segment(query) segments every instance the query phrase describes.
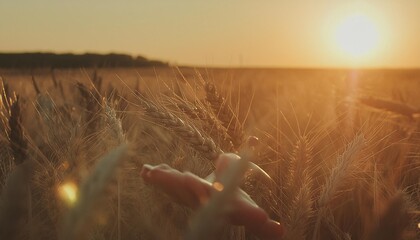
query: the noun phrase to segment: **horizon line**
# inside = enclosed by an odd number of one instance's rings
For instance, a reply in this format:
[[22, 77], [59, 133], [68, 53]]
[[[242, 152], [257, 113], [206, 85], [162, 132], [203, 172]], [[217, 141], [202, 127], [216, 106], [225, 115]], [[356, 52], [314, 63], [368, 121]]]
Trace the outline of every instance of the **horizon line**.
[[66, 54], [77, 55], [95, 54], [100, 55], [109, 55], [113, 54], [118, 55], [127, 55], [133, 57], [143, 57], [149, 60], [154, 61], [159, 61], [167, 63], [171, 67], [194, 68], [205, 68], [228, 69], [286, 69], [293, 70], [291, 69], [320, 70], [388, 70], [420, 70], [420, 65], [398, 66], [385, 66], [387, 65], [379, 66], [352, 66], [340, 65], [336, 66], [332, 65], [331, 66], [319, 65], [320, 66], [312, 65], [269, 65], [249, 64], [251, 65], [243, 64], [206, 64], [208, 65], [199, 64], [179, 63], [161, 59], [155, 58], [149, 58], [144, 55], [140, 54], [134, 54], [125, 52], [113, 51], [108, 51], [104, 52], [98, 51], [51, 51], [38, 50], [34, 51], [0, 51], [0, 54], [49, 54], [64, 55]]

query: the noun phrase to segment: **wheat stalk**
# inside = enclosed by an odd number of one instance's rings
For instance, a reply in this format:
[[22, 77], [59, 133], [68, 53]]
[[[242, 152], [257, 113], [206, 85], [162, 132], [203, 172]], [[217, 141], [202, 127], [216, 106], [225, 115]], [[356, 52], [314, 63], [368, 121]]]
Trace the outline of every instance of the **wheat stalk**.
[[[112, 134], [114, 140], [115, 139], [116, 140], [118, 144], [122, 144], [126, 141], [125, 139], [125, 135], [122, 126], [121, 119], [117, 117], [115, 110], [111, 107], [107, 101], [104, 101], [105, 107], [104, 105], [105, 111], [106, 121]], [[117, 179], [117, 233], [118, 239], [121, 239], [121, 178], [120, 174], [118, 174]]]
[[377, 225], [375, 227], [371, 233], [369, 239], [376, 240], [394, 240], [403, 239], [404, 232], [410, 224], [410, 219], [408, 211], [408, 206], [405, 194], [401, 191], [397, 191], [393, 197], [390, 200], [386, 209], [381, 215]]
[[25, 213], [28, 213], [28, 218], [29, 222], [26, 224], [31, 224], [30, 217], [31, 219], [31, 205], [28, 205], [28, 198], [30, 201], [30, 191], [28, 191], [32, 172], [32, 162], [27, 161], [15, 167], [15, 169], [10, 174], [2, 191], [0, 202], [0, 239], [15, 239], [22, 234], [19, 227], [25, 220]]
[[[152, 99], [140, 99], [141, 104], [129, 107], [134, 111], [141, 111], [143, 118], [165, 128], [165, 133], [156, 128], [139, 135], [124, 132], [121, 115], [125, 113], [124, 108], [117, 105], [116, 100], [121, 98], [115, 89], [106, 103], [93, 87], [102, 92], [112, 86], [99, 78], [97, 70], [88, 76], [91, 82], [77, 92], [63, 87], [61, 72], [51, 72], [54, 90], [51, 94], [38, 94], [44, 85], [43, 77], [32, 76], [33, 92], [37, 92], [36, 100], [22, 96], [18, 99], [12, 89], [26, 87], [15, 80], [21, 78], [14, 71], [11, 75], [10, 88], [4, 78], [0, 78], [0, 165], [2, 189], [0, 203], [0, 239], [27, 239], [31, 237], [47, 239], [85, 237], [90, 239], [113, 238], [123, 239], [155, 237], [169, 239], [176, 238], [186, 227], [191, 212], [144, 186], [135, 173], [139, 164], [164, 158], [173, 165], [206, 175], [211, 168], [211, 162], [205, 161], [191, 162], [204, 158], [213, 159], [223, 151], [236, 151], [243, 137], [235, 132], [243, 127], [228, 100], [222, 97], [213, 84], [207, 86], [207, 93], [195, 91], [207, 85], [194, 86], [188, 94], [182, 85], [175, 85], [175, 94], [170, 94], [163, 104], [158, 97]], [[377, 239], [416, 239], [418, 219], [414, 219], [410, 214], [420, 215], [417, 209], [411, 211], [410, 198], [416, 201], [420, 194], [419, 183], [415, 177], [418, 170], [419, 145], [417, 116], [420, 112], [416, 107], [403, 102], [361, 96], [358, 102], [363, 106], [388, 112], [394, 115], [409, 118], [409, 122], [401, 121], [400, 126], [412, 128], [413, 135], [402, 140], [392, 125], [375, 126], [377, 120], [364, 111], [354, 113], [361, 119], [369, 118], [361, 128], [370, 132], [374, 129], [374, 140], [370, 141], [368, 151], [362, 150], [363, 140], [354, 139], [337, 159], [323, 185], [319, 182], [323, 174], [319, 177], [312, 172], [328, 165], [328, 160], [340, 144], [342, 114], [337, 117], [338, 125], [328, 125], [318, 116], [324, 114], [324, 108], [316, 108], [300, 98], [295, 99], [293, 113], [281, 105], [276, 109], [264, 104], [265, 98], [256, 98], [255, 106], [267, 111], [254, 127], [268, 136], [274, 142], [257, 149], [261, 166], [272, 173], [278, 170], [270, 169], [273, 165], [282, 170], [271, 176], [278, 182], [286, 181], [285, 185], [279, 186], [265, 178], [245, 174], [245, 183], [240, 185], [272, 218], [279, 217], [287, 226], [286, 239], [323, 238], [350, 239], [350, 233], [354, 238]], [[116, 219], [105, 223], [108, 229], [101, 227], [88, 233], [84, 231], [89, 224], [96, 205], [113, 181], [109, 181], [116, 168], [111, 162], [120, 160], [109, 160], [108, 164], [112, 170], [95, 170], [101, 164], [106, 164], [102, 160], [89, 171], [85, 169], [104, 149], [125, 143], [128, 133], [137, 142], [140, 161], [122, 175], [116, 174], [118, 186], [110, 201]], [[63, 211], [67, 209], [56, 195], [57, 185], [66, 179], [78, 180], [82, 174], [89, 174], [83, 184], [84, 197], [79, 210], [71, 209], [68, 214], [73, 216], [73, 226]], [[294, 142], [290, 141], [294, 126], [270, 114], [270, 109], [284, 112], [286, 118], [295, 113], [297, 124], [303, 121], [301, 113], [311, 111], [317, 112], [306, 129], [313, 127], [313, 122], [321, 122], [320, 130], [327, 132], [325, 136], [312, 137], [316, 142], [300, 137]], [[226, 202], [221, 201], [207, 208], [207, 213], [193, 218], [192, 230], [199, 239], [208, 237], [218, 231], [219, 216], [223, 215]], [[379, 159], [374, 172], [374, 180], [382, 183], [370, 182], [368, 177], [359, 178], [354, 167], [360, 151], [367, 152], [363, 159]], [[293, 87], [281, 94], [264, 83], [261, 90], [267, 94], [277, 94], [276, 102], [281, 103], [293, 95], [298, 96], [304, 92], [293, 92]], [[223, 237], [231, 239], [254, 239], [239, 228], [235, 233], [230, 226]], [[144, 87], [138, 80], [136, 88], [153, 95], [160, 94], [159, 84], [167, 80]], [[336, 102], [325, 103], [338, 108], [344, 92], [337, 81]], [[22, 126], [22, 120], [32, 119], [36, 113], [41, 121], [27, 129]], [[358, 191], [351, 191], [343, 197], [339, 197], [348, 179], [349, 187], [360, 186]], [[37, 155], [36, 171], [31, 171], [31, 155], [34, 150]], [[294, 144], [291, 163], [287, 168], [285, 155]], [[177, 149], [172, 138], [167, 138], [169, 133], [178, 136], [182, 146]], [[102, 184], [95, 184], [94, 175], [108, 174]], [[357, 170], [366, 175], [371, 163], [365, 162]], [[138, 117], [126, 117], [124, 123], [138, 124]], [[21, 108], [25, 102], [35, 101], [35, 109]], [[388, 194], [394, 194], [395, 188], [407, 189], [407, 193], [398, 192], [389, 199]], [[383, 184], [383, 190], [373, 194], [368, 193]], [[70, 226], [69, 236], [64, 236], [64, 226]], [[352, 209], [359, 209], [361, 214], [351, 213]], [[416, 94], [414, 86], [407, 94]], [[357, 193], [359, 198], [355, 200], [349, 197]], [[274, 136], [270, 136], [270, 129], [276, 129]], [[360, 131], [357, 125], [349, 131]], [[49, 132], [41, 131], [41, 127], [47, 127]], [[72, 81], [72, 76], [63, 80]], [[74, 165], [71, 160], [80, 161]], [[94, 133], [86, 136], [86, 131]], [[206, 98], [204, 103], [199, 97]], [[70, 225], [56, 226], [63, 223]]]
[[343, 232], [335, 223], [334, 220], [334, 218], [331, 213], [327, 213], [327, 215], [323, 218], [322, 222], [323, 221], [328, 229], [336, 240], [351, 240], [351, 235], [348, 233]]
[[111, 151], [98, 162], [91, 173], [81, 185], [78, 198], [74, 206], [67, 215], [63, 227], [61, 238], [64, 239], [80, 239], [86, 224], [91, 213], [95, 203], [100, 198], [111, 179], [122, 156], [127, 152], [128, 148], [126, 144], [122, 144]]

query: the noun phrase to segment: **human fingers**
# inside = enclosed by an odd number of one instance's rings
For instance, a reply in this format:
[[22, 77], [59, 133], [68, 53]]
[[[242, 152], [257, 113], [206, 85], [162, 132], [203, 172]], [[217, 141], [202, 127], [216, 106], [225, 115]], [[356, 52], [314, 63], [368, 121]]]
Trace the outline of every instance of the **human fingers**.
[[177, 170], [172, 168], [165, 164], [154, 166], [146, 164], [142, 168], [140, 175], [146, 183], [153, 185], [161, 190], [178, 202], [192, 208], [196, 208], [206, 202], [210, 195], [211, 188], [211, 184], [208, 182], [191, 173], [182, 173]]
[[146, 183], [150, 184], [156, 187], [164, 192], [176, 201], [189, 206], [191, 205], [195, 205], [194, 200], [195, 196], [190, 192], [186, 189], [183, 180], [182, 173], [163, 164], [155, 166], [144, 164], [140, 173], [140, 174], [143, 179]]
[[220, 177], [223, 172], [228, 168], [231, 163], [235, 161], [239, 161], [241, 159], [240, 156], [237, 155], [233, 153], [223, 153], [222, 155], [221, 153], [215, 163], [215, 168], [214, 172], [215, 176], [216, 179]]
[[254, 232], [251, 232], [260, 238], [262, 240], [278, 240], [282, 238], [283, 237], [285, 233], [285, 229], [284, 228], [280, 223], [270, 219], [269, 220], [260, 225], [258, 228], [254, 229]]
[[270, 219], [267, 213], [261, 208], [244, 192], [241, 189], [235, 198], [231, 206], [232, 206], [231, 210], [229, 214], [229, 219], [232, 225], [240, 225], [245, 226], [246, 230], [258, 236], [262, 239], [280, 239], [284, 232], [283, 226], [279, 223]]
[[229, 213], [229, 218], [231, 223], [235, 225], [242, 225], [249, 228], [259, 225], [264, 222], [268, 220], [268, 216], [265, 211], [256, 205], [255, 203], [238, 196], [236, 196], [231, 205], [232, 206]]

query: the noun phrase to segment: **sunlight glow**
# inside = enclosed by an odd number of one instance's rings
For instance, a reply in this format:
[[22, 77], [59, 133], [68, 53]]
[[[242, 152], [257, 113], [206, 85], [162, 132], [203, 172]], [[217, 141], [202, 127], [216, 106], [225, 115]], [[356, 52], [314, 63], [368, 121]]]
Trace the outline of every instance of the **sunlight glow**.
[[58, 191], [60, 198], [64, 201], [69, 205], [72, 205], [76, 202], [77, 198], [77, 185], [72, 182], [68, 182], [59, 186]]
[[361, 14], [352, 14], [347, 17], [341, 22], [337, 25], [336, 34], [336, 41], [340, 48], [345, 52], [354, 58], [358, 58], [363, 57], [373, 52], [375, 48], [378, 43], [379, 36], [377, 27], [374, 23], [368, 16]]

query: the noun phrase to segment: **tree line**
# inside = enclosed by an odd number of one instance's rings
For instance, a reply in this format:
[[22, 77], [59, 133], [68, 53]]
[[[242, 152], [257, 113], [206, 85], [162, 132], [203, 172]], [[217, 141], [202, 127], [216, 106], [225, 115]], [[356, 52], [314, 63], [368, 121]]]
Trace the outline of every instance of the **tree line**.
[[160, 61], [146, 59], [145, 57], [139, 56], [134, 57], [126, 54], [117, 54], [113, 53], [109, 54], [97, 54], [93, 53], [77, 54], [63, 54], [49, 53], [36, 52], [32, 53], [0, 53], [0, 68], [67, 68], [90, 67], [96, 67], [100, 68], [105, 67], [139, 67], [162, 66], [168, 66], [168, 63]]

